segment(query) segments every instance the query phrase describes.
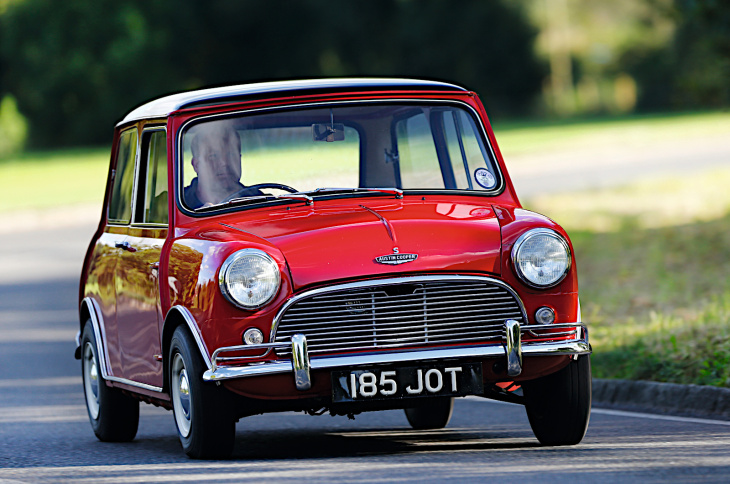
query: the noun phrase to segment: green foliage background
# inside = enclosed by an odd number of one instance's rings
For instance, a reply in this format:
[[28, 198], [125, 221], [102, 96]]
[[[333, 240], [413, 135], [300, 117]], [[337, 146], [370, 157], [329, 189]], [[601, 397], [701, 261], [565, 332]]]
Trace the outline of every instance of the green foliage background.
[[13, 93], [20, 110], [31, 121], [30, 144], [37, 147], [106, 143], [111, 139], [111, 126], [133, 107], [159, 95], [206, 86], [263, 80], [331, 76], [398, 76], [446, 79], [479, 91], [493, 112], [517, 114], [526, 112], [539, 94], [546, 71], [532, 50], [536, 31], [526, 20], [521, 10], [508, 1], [372, 0], [365, 2], [282, 1], [176, 0], [141, 1], [83, 0], [12, 0], [0, 17], [0, 91]]

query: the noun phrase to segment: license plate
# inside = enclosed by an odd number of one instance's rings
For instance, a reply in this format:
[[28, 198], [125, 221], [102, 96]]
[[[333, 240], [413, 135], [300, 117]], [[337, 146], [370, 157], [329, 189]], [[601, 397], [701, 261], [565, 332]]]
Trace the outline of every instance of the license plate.
[[481, 363], [462, 363], [460, 364], [437, 364], [409, 367], [362, 369], [347, 371], [335, 371], [331, 373], [334, 403], [345, 402], [441, 396], [459, 396], [483, 394], [482, 370]]

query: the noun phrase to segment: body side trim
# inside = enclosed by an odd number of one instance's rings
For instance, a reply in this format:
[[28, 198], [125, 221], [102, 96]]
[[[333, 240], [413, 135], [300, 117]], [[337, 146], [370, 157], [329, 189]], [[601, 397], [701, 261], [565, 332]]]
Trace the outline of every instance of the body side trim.
[[196, 321], [188, 309], [180, 305], [171, 307], [170, 312], [174, 310], [178, 312], [182, 316], [186, 323], [199, 348], [202, 357], [208, 369], [211, 369], [212, 365], [211, 361], [210, 354], [201, 335], [201, 333]]
[[139, 382], [119, 377], [113, 376], [110, 372], [111, 367], [108, 362], [109, 360], [106, 343], [106, 339], [105, 326], [98, 310], [98, 304], [92, 297], [85, 297], [80, 304], [88, 306], [93, 329], [95, 333], [97, 345], [97, 354], [105, 356], [100, 359], [101, 374], [104, 380], [120, 383], [157, 392], [163, 392], [162, 388]]

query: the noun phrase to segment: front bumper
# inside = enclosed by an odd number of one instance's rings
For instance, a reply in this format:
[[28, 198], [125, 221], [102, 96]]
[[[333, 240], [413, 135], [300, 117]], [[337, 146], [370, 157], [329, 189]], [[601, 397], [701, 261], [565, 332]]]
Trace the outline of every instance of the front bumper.
[[[521, 326], [518, 321], [508, 320], [504, 323], [503, 343], [480, 346], [464, 346], [430, 349], [386, 351], [345, 355], [308, 357], [306, 335], [295, 334], [290, 342], [268, 343], [257, 345], [245, 345], [219, 348], [212, 355], [212, 367], [203, 374], [203, 379], [207, 381], [218, 381], [230, 379], [286, 373], [293, 373], [297, 389], [303, 391], [311, 388], [310, 370], [346, 368], [396, 363], [405, 363], [428, 360], [439, 360], [459, 358], [475, 358], [507, 356], [507, 376], [516, 377], [522, 372], [522, 356], [581, 355], [592, 353], [585, 324], [579, 322], [547, 325], [531, 325]], [[260, 362], [237, 366], [219, 366], [218, 362], [246, 359], [239, 357], [225, 357], [221, 354], [246, 350], [271, 349], [291, 347], [292, 359]], [[538, 341], [522, 342], [522, 333], [529, 333], [542, 339], [572, 337], [574, 339], [561, 339], [557, 341]], [[555, 333], [541, 333], [552, 329], [572, 329], [568, 331]]]

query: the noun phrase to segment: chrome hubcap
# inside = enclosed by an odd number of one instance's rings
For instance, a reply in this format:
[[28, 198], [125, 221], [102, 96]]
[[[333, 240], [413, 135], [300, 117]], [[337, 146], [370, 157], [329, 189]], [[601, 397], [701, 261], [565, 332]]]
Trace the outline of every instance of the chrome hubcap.
[[180, 397], [180, 401], [185, 418], [189, 420], [190, 399], [189, 386], [187, 375], [186, 371], [183, 369], [180, 374], [179, 385]]
[[173, 408], [177, 427], [181, 436], [185, 438], [189, 436], [191, 427], [191, 400], [190, 387], [187, 373], [182, 356], [177, 352], [173, 357], [171, 364], [171, 382], [173, 382], [172, 389]]
[[87, 406], [91, 418], [95, 420], [98, 418], [100, 405], [99, 404], [99, 378], [94, 349], [91, 342], [87, 342], [84, 347], [83, 364], [83, 377], [85, 392]]

